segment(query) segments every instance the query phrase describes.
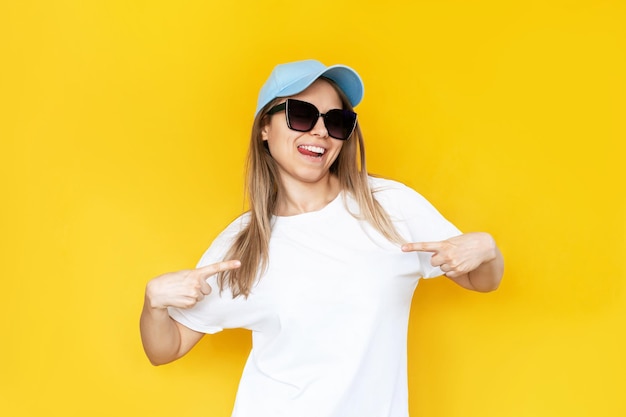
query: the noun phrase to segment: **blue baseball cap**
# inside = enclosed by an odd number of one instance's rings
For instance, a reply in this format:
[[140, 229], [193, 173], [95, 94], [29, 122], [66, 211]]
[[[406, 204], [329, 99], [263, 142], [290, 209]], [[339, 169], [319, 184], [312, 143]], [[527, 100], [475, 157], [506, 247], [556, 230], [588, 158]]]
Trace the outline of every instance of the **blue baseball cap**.
[[335, 82], [348, 98], [353, 108], [362, 100], [364, 89], [363, 83], [358, 73], [349, 67], [342, 65], [327, 66], [316, 60], [304, 60], [277, 65], [272, 72], [260, 91], [256, 108], [255, 117], [263, 107], [277, 97], [285, 97], [297, 94], [303, 91], [321, 76], [328, 78]]

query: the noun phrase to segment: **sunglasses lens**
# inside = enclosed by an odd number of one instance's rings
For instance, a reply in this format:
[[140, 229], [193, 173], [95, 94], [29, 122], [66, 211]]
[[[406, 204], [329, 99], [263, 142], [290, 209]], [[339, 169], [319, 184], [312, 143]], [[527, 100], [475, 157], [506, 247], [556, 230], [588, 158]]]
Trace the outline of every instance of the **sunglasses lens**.
[[334, 138], [344, 140], [348, 139], [354, 128], [356, 120], [356, 114], [348, 110], [333, 109], [329, 111], [325, 116], [325, 124], [329, 135]]
[[[307, 132], [313, 129], [320, 115], [319, 111], [313, 104], [306, 102], [288, 98], [286, 107], [288, 124], [290, 129], [302, 132]], [[349, 138], [356, 124], [356, 113], [348, 110], [334, 109], [329, 111], [323, 116], [325, 125], [329, 135], [336, 139], [345, 140]]]
[[287, 115], [290, 128], [297, 131], [306, 132], [311, 130], [317, 121], [319, 115], [316, 107], [309, 103], [296, 100], [288, 100], [287, 111]]

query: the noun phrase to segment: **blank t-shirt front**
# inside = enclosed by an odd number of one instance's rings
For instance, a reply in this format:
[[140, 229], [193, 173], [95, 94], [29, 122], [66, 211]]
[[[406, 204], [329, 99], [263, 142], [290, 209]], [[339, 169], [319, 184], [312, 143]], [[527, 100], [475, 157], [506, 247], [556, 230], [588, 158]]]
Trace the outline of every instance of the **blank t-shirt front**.
[[[358, 207], [350, 195], [342, 193], [322, 210], [288, 217], [274, 217], [269, 249], [269, 265], [259, 278], [249, 297], [233, 298], [227, 287], [221, 294], [212, 276], [208, 281], [215, 291], [191, 309], [169, 309], [171, 317], [193, 330], [206, 333], [215, 333], [227, 328], [245, 328], [252, 331], [252, 348], [242, 375], [232, 417], [408, 417], [407, 361], [407, 329], [412, 296], [420, 278], [441, 275], [441, 270], [430, 266], [430, 253], [402, 252], [398, 244], [389, 242], [367, 223], [356, 218]], [[436, 241], [455, 236], [461, 233], [415, 191], [397, 182], [378, 178], [369, 178], [377, 199], [391, 217], [397, 230], [407, 242]], [[201, 266], [221, 261], [236, 235], [250, 218], [244, 214], [232, 223], [218, 236], [199, 262]]]

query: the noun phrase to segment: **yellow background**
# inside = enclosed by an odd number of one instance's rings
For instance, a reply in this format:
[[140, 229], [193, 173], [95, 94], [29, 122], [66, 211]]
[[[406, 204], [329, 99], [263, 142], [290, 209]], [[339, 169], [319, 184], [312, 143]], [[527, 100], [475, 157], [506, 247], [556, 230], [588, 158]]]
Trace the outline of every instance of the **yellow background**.
[[419, 286], [411, 315], [409, 371], [412, 417], [626, 416], [626, 267], [625, 141], [626, 128], [626, 3], [617, 0], [545, 1], [267, 1], [3, 1], [0, 5], [0, 91], [2, 284], [0, 288], [0, 416], [229, 416], [238, 379], [250, 344], [245, 331], [231, 331], [205, 339], [186, 357], [174, 364], [153, 368], [142, 353], [137, 325], [146, 281], [162, 272], [192, 267], [217, 233], [243, 209], [243, 163], [258, 89], [276, 63], [313, 57], [328, 64], [345, 63], [357, 69], [366, 83], [365, 99], [357, 109], [366, 138], [369, 170], [413, 185], [464, 231], [488, 230], [496, 237], [506, 258], [506, 276], [499, 291], [486, 295], [466, 292], [443, 278]]

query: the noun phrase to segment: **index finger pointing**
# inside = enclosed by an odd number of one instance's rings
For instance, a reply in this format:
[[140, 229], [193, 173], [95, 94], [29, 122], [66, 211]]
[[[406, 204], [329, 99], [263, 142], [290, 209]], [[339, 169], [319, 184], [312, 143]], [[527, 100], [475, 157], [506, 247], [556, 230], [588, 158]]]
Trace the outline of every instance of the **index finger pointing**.
[[409, 243], [402, 245], [401, 249], [405, 252], [417, 251], [418, 252], [435, 252], [439, 251], [442, 247], [442, 242], [417, 242], [415, 243]]
[[239, 268], [241, 266], [241, 262], [238, 260], [227, 260], [229, 261], [224, 261], [204, 266], [197, 269], [198, 273], [199, 272], [207, 277], [223, 271], [235, 269]]

